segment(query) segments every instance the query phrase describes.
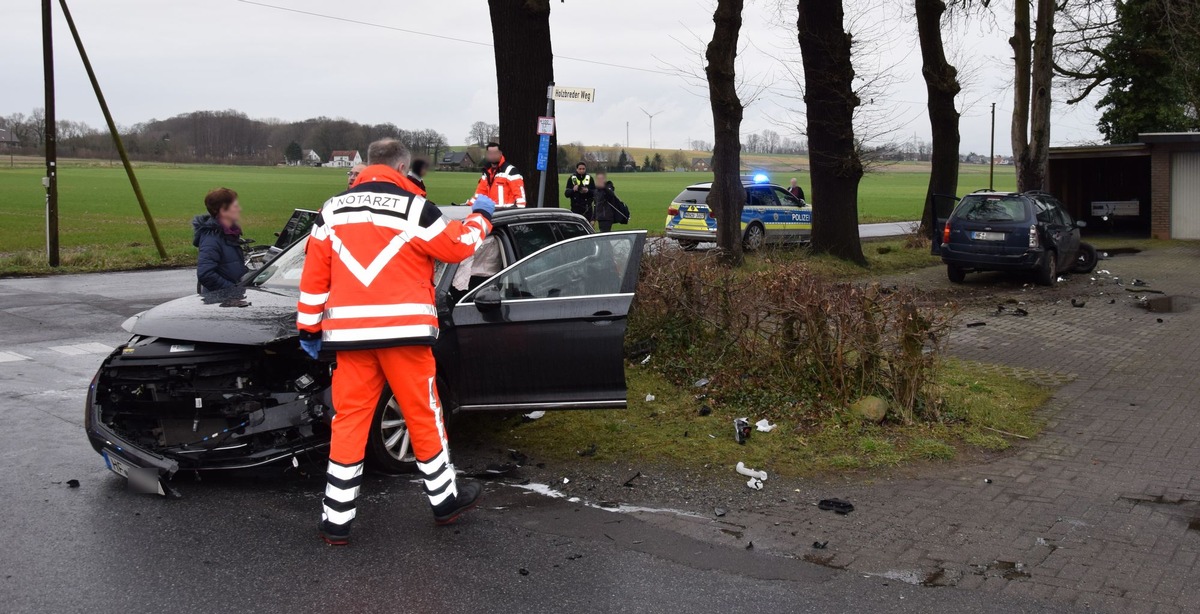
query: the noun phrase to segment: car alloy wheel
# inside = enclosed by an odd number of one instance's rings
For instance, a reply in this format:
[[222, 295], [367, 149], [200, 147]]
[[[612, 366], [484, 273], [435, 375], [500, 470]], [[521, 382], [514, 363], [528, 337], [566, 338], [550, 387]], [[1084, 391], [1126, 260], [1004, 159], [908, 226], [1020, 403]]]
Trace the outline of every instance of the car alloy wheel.
[[389, 399], [384, 408], [379, 427], [383, 446], [389, 456], [402, 463], [410, 463], [415, 462], [415, 457], [412, 452], [411, 447], [410, 435], [398, 403], [393, 395]]
[[765, 235], [763, 227], [756, 223], [750, 225], [746, 231], [744, 239], [744, 246], [747, 251], [755, 251], [761, 248], [765, 241]]

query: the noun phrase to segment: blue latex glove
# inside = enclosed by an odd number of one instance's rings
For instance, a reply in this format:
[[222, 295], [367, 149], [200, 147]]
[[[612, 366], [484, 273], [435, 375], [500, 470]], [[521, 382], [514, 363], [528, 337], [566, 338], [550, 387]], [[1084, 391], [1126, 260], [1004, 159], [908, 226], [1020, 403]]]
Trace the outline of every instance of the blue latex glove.
[[315, 360], [317, 360], [322, 346], [322, 340], [318, 338], [310, 340], [301, 339], [300, 344], [302, 348], [309, 356]]
[[472, 213], [484, 213], [490, 218], [494, 213], [496, 203], [486, 195], [478, 194], [475, 197], [472, 207]]

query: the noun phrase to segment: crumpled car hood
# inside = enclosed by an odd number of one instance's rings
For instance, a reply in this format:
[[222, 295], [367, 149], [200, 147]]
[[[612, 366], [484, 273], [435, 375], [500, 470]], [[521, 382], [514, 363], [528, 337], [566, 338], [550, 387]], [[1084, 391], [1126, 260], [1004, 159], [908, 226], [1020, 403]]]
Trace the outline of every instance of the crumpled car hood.
[[125, 320], [122, 328], [134, 334], [190, 341], [239, 345], [263, 345], [276, 341], [297, 336], [296, 321], [297, 294], [281, 291], [250, 287], [237, 287], [215, 292], [185, 297], [162, 304]]

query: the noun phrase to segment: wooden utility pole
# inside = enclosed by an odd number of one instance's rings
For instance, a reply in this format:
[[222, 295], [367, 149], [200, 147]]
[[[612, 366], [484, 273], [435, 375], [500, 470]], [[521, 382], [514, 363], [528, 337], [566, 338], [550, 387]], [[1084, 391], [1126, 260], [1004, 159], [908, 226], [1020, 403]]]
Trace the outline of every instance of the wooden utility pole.
[[52, 37], [52, 0], [43, 0], [42, 5], [43, 39], [43, 54], [45, 85], [45, 149], [46, 171], [44, 186], [46, 190], [46, 231], [48, 264], [52, 267], [59, 267], [59, 237], [58, 212], [56, 134], [53, 46]]
[[[66, 20], [93, 88], [118, 152], [122, 160], [126, 172], [160, 257], [166, 260], [167, 254], [158, 232], [156, 225], [146, 202], [130, 161], [95, 74], [65, 0], [59, 0]], [[43, 0], [48, 4], [50, 0]]]

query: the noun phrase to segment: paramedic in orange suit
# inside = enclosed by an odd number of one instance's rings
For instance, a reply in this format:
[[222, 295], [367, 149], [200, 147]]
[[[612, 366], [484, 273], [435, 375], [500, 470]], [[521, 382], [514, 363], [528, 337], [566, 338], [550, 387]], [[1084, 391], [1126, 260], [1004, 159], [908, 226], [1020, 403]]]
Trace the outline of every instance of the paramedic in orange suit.
[[300, 284], [297, 322], [302, 348], [315, 359], [323, 349], [337, 352], [332, 388], [335, 415], [319, 536], [331, 545], [347, 545], [356, 511], [355, 502], [362, 480], [365, 449], [375, 409], [387, 383], [402, 410], [436, 524], [449, 524], [475, 504], [482, 488], [476, 482], [458, 484], [450, 457], [442, 410], [436, 387], [436, 367], [431, 347], [439, 335], [433, 278], [435, 261], [457, 263], [473, 255], [490, 231], [494, 203], [487, 196], [475, 196], [471, 214], [461, 222], [445, 219], [437, 207], [423, 198], [423, 191], [406, 176], [411, 156], [398, 140], [384, 139], [370, 144], [367, 164], [351, 188], [325, 202], [308, 240], [307, 253]]

